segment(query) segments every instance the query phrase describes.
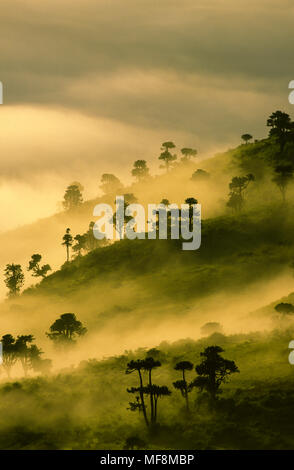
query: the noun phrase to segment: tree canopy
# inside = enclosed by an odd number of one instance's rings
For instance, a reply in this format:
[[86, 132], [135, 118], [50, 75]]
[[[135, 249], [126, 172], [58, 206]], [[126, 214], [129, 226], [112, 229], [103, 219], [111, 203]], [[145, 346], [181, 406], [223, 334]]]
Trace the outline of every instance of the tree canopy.
[[50, 333], [47, 333], [48, 338], [55, 342], [58, 345], [70, 345], [76, 343], [76, 338], [85, 334], [87, 330], [80, 321], [78, 321], [75, 314], [71, 313], [63, 313], [50, 327]]

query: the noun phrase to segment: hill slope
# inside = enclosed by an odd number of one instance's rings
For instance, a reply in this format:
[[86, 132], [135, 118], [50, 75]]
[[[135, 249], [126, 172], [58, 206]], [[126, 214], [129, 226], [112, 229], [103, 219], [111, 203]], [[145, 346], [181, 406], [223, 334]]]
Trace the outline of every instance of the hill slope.
[[[22, 295], [1, 303], [1, 334], [34, 334], [37, 343], [53, 361], [53, 375], [22, 380], [20, 367], [15, 367], [12, 374], [20, 379], [9, 381], [0, 387], [0, 447], [4, 448], [123, 449], [127, 437], [142, 436], [141, 446], [153, 449], [198, 448], [293, 448], [292, 404], [293, 400], [292, 366], [288, 362], [288, 345], [294, 334], [292, 317], [284, 321], [277, 321], [273, 314], [279, 300], [291, 302], [294, 281], [292, 272], [294, 223], [293, 187], [288, 188], [287, 203], [283, 204], [266, 163], [271, 148], [266, 140], [259, 143], [241, 146], [202, 164], [211, 174], [208, 181], [195, 184], [190, 180], [194, 165], [180, 165], [168, 174], [125, 189], [135, 193], [141, 203], [156, 202], [167, 196], [171, 202], [181, 203], [188, 196], [197, 196], [203, 207], [202, 244], [198, 251], [182, 251], [181, 240], [124, 240], [96, 250], [66, 263], [40, 283], [25, 290]], [[240, 370], [223, 389], [223, 395], [213, 405], [204, 394], [191, 393], [191, 414], [188, 419], [178, 392], [171, 384], [180, 377], [174, 369], [176, 362], [186, 360], [199, 364], [201, 350], [210, 345], [222, 346], [226, 358], [235, 361]], [[60, 239], [66, 226], [82, 232], [86, 230], [94, 203], [102, 201], [112, 203], [113, 194], [106, 197], [85, 203], [76, 211], [64, 213], [22, 229], [23, 239], [17, 244], [17, 233], [2, 235], [2, 244], [9, 244], [5, 258], [16, 245], [15, 255], [24, 258], [44, 248], [44, 261], [51, 262], [58, 250], [62, 256]], [[163, 364], [153, 373], [157, 384], [172, 387], [173, 394], [160, 402], [160, 425], [153, 434], [146, 432], [141, 417], [127, 410], [130, 398], [125, 388], [136, 385], [135, 375], [125, 375], [126, 365], [130, 359], [144, 358], [147, 353]], [[88, 330], [71, 350], [55, 350], [46, 333], [59, 314], [73, 312]], [[233, 215], [226, 206], [228, 187], [232, 175], [243, 175], [249, 172], [258, 154], [263, 169], [246, 192], [244, 210]], [[205, 323], [219, 323], [214, 326], [219, 332], [205, 338]], [[188, 377], [195, 377], [194, 369]]]

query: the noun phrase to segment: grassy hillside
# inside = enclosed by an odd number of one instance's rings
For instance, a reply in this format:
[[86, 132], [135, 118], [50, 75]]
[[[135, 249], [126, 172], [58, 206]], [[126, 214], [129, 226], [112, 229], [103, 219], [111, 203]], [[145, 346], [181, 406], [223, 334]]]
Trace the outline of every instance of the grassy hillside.
[[[188, 197], [192, 196], [197, 198], [202, 205], [204, 219], [222, 215], [227, 213], [226, 203], [229, 190], [228, 185], [233, 175], [249, 172], [239, 164], [245, 151], [251, 154], [253, 149], [261, 144], [251, 144], [246, 146], [242, 146], [224, 153], [202, 161], [201, 156], [196, 158], [194, 162], [184, 163], [179, 162], [168, 174], [160, 170], [158, 175], [152, 175], [148, 180], [125, 185], [122, 189], [122, 193], [133, 193], [141, 204], [157, 203], [166, 198], [173, 202], [180, 204]], [[113, 204], [116, 193], [98, 196], [93, 195], [93, 199], [86, 201], [78, 208], [72, 211], [60, 212], [56, 215], [39, 220], [32, 224], [17, 228], [8, 232], [0, 233], [0, 243], [5, 249], [0, 252], [0, 262], [1, 266], [12, 262], [27, 265], [32, 253], [41, 253], [55, 270], [59, 268], [65, 260], [65, 250], [61, 245], [62, 237], [67, 227], [71, 228], [72, 234], [83, 233], [88, 229], [89, 222], [93, 219], [93, 210], [96, 204], [103, 202]], [[205, 181], [191, 181], [191, 175], [199, 168], [207, 171], [210, 175], [209, 179]], [[279, 192], [269, 180], [263, 190], [268, 192], [272, 201], [279, 202]], [[255, 207], [259, 193], [253, 186], [246, 205]], [[1, 274], [0, 295], [4, 296], [5, 292]], [[97, 195], [99, 191], [99, 181], [100, 175], [93, 175], [93, 179], [97, 179]], [[26, 287], [35, 280], [26, 276]], [[258, 151], [260, 158], [265, 151], [261, 147]]]
[[[294, 246], [294, 195], [292, 182], [287, 185], [287, 199], [283, 203], [278, 185], [273, 180], [272, 160], [277, 151], [274, 141], [266, 140], [238, 147], [199, 164], [179, 164], [167, 174], [124, 188], [125, 192], [133, 192], [141, 203], [158, 202], [164, 197], [181, 204], [188, 196], [197, 197], [203, 208], [202, 243], [198, 251], [182, 251], [182, 240], [123, 240], [95, 250], [64, 263], [65, 253], [60, 241], [66, 227], [83, 233], [92, 217], [91, 212], [96, 202], [113, 202], [113, 194], [86, 202], [76, 210], [60, 214], [19, 231], [23, 236], [17, 244], [17, 232], [1, 235], [2, 244], [9, 244], [3, 258], [14, 252], [14, 261], [21, 262], [35, 252], [42, 252], [45, 261], [56, 260], [56, 270], [41, 282], [26, 289], [20, 296], [7, 300], [1, 304], [1, 334], [33, 334], [37, 344], [53, 362], [53, 371], [42, 376], [30, 371], [31, 377], [22, 380], [19, 362], [15, 367], [11, 379], [7, 380], [3, 373], [0, 391], [0, 448], [123, 449], [129, 436], [141, 436], [141, 446], [153, 449], [234, 448], [293, 448], [292, 406], [293, 402], [293, 372], [288, 360], [288, 345], [294, 336], [292, 315], [278, 320], [274, 307], [281, 301], [292, 303]], [[223, 392], [215, 402], [194, 388], [191, 393], [191, 413], [187, 415], [180, 392], [172, 386], [181, 377], [173, 368], [178, 361], [191, 361], [194, 366], [200, 362], [200, 353], [205, 347], [218, 345], [224, 349], [224, 357], [235, 362], [240, 371], [221, 387]], [[143, 359], [147, 354], [162, 363], [153, 373], [156, 384], [169, 386], [172, 395], [159, 399], [159, 425], [150, 432], [145, 429], [142, 414], [128, 410], [131, 398], [125, 388], [136, 387], [136, 374], [125, 375], [126, 364], [133, 359]], [[88, 330], [70, 350], [56, 350], [46, 333], [57, 318], [65, 312], [73, 312]], [[241, 211], [232, 211], [227, 205], [230, 182], [233, 176], [242, 176], [253, 173], [255, 178], [244, 192], [244, 204]], [[195, 183], [190, 177], [194, 170], [201, 167], [211, 174], [207, 180]], [[208, 337], [203, 326], [209, 322], [218, 322], [218, 331]], [[194, 369], [188, 373], [190, 380], [196, 376]]]
[[[259, 333], [244, 335], [225, 336], [217, 334], [198, 341], [182, 340], [172, 344], [163, 343], [153, 352], [163, 365], [154, 372], [154, 380], [159, 384], [168, 384], [173, 394], [159, 402], [160, 425], [155, 432], [149, 433], [145, 428], [142, 416], [128, 410], [128, 402], [132, 399], [125, 389], [137, 384], [137, 376], [125, 374], [126, 365], [131, 359], [145, 356], [147, 351], [143, 349], [101, 361], [91, 360], [82, 362], [75, 370], [65, 370], [57, 376], [14, 381], [0, 387], [0, 448], [10, 449], [122, 449], [130, 436], [139, 436], [144, 443], [142, 448], [157, 449], [261, 449], [292, 449], [294, 444], [293, 411], [293, 373], [287, 359], [288, 353], [286, 348], [289, 332], [276, 332], [266, 335]], [[184, 409], [184, 401], [179, 392], [173, 388], [172, 382], [178, 379], [179, 373], [174, 370], [175, 363], [181, 360], [188, 360], [195, 364], [199, 363], [201, 350], [212, 343], [224, 347], [224, 356], [234, 359], [240, 370], [224, 388], [219, 400], [213, 407], [205, 396], [195, 390], [190, 395], [191, 413], [188, 417]], [[189, 380], [195, 376], [195, 371], [190, 371]]]
[[[190, 322], [193, 318], [193, 336], [198, 338], [201, 325], [207, 321], [219, 321], [226, 327], [226, 331], [246, 331], [259, 327], [252, 319], [248, 322], [246, 318], [250, 312], [289, 293], [293, 288], [291, 263], [294, 255], [291, 240], [294, 229], [292, 210], [288, 209], [286, 214], [271, 206], [258, 211], [251, 211], [235, 216], [229, 215], [203, 221], [202, 240], [201, 248], [197, 251], [183, 252], [180, 240], [139, 240], [133, 241], [125, 240], [94, 251], [67, 264], [34, 287], [27, 289], [20, 298], [5, 302], [2, 306], [2, 323], [17, 334], [22, 329], [28, 334], [32, 331], [46, 351], [49, 345], [44, 334], [54, 319], [64, 312], [75, 312], [81, 320], [88, 325], [91, 342], [100, 344], [108, 334], [117, 338], [114, 342], [118, 349], [111, 350], [97, 347], [97, 355], [123, 350], [133, 333], [129, 326], [135, 320], [138, 340], [131, 339], [131, 347], [138, 347], [143, 336], [147, 337], [149, 346], [161, 339], [161, 333], [167, 341], [188, 334]], [[265, 319], [264, 328], [272, 326], [271, 314], [257, 316]], [[271, 297], [261, 298], [259, 293], [267, 291], [270, 284]], [[248, 298], [255, 299], [255, 303], [248, 305]], [[86, 353], [87, 345], [85, 340], [83, 358]], [[173, 320], [177, 326], [171, 326]]]

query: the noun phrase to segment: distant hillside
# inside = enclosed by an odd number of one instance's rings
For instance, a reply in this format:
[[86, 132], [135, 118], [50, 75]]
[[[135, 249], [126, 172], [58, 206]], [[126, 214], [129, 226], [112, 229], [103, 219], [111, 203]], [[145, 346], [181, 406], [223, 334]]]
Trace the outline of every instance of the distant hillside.
[[[61, 312], [74, 312], [87, 326], [95, 344], [99, 344], [99, 354], [113, 350], [103, 342], [105, 329], [114, 339], [115, 351], [121, 350], [123, 341], [131, 347], [137, 347], [141, 337], [148, 337], [148, 344], [152, 345], [163, 338], [176, 339], [190, 331], [198, 338], [201, 325], [207, 321], [220, 321], [228, 332], [272, 327], [271, 318], [265, 322], [248, 320], [248, 314], [292, 292], [292, 273], [294, 224], [293, 189], [289, 186], [286, 205], [282, 203], [278, 188], [271, 180], [268, 164], [269, 141], [243, 145], [198, 164], [180, 164], [167, 174], [154, 177], [145, 182], [128, 187], [124, 191], [134, 193], [141, 203], [158, 202], [164, 197], [181, 204], [187, 196], [197, 197], [203, 208], [202, 241], [200, 250], [183, 252], [180, 240], [124, 240], [96, 250], [65, 264], [65, 249], [60, 245], [66, 226], [71, 228], [73, 235], [87, 231], [94, 205], [101, 201], [112, 203], [116, 195], [112, 194], [82, 204], [78, 209], [58, 214], [16, 231], [1, 235], [3, 247], [2, 257], [9, 261], [22, 263], [25, 268], [32, 253], [41, 253], [45, 263], [50, 263], [56, 271], [34, 287], [29, 287], [21, 297], [2, 303], [2, 327], [7, 330], [33, 332], [47, 348], [45, 331]], [[246, 175], [250, 169], [246, 167], [258, 157], [265, 169], [250, 185], [244, 194], [244, 209], [239, 213], [233, 213], [226, 205], [232, 175]], [[192, 172], [201, 166], [211, 175], [205, 181], [197, 182], [191, 180]], [[27, 288], [32, 282], [27, 273]], [[136, 325], [136, 338], [132, 325]], [[9, 252], [15, 253], [11, 259]]]
[[[124, 240], [94, 251], [67, 264], [34, 287], [27, 289], [21, 297], [7, 302], [2, 306], [2, 320], [14, 325], [24, 324], [27, 332], [31, 327], [36, 335], [45, 341], [44, 334], [50, 324], [60, 313], [74, 311], [89, 328], [91, 334], [98, 335], [106, 329], [113, 335], [123, 333], [126, 337], [134, 332], [128, 327], [135, 322], [138, 333], [143, 334], [144, 328], [148, 328], [149, 344], [159, 336], [161, 329], [173, 318], [177, 319], [178, 329], [174, 326], [169, 337], [174, 338], [188, 331], [192, 317], [194, 335], [199, 335], [199, 328], [207, 321], [220, 321], [229, 332], [233, 328], [267, 328], [272, 316], [264, 324], [246, 320], [246, 316], [254, 309], [289, 293], [292, 289], [291, 261], [294, 257], [294, 250], [291, 240], [294, 234], [294, 222], [293, 211], [289, 210], [287, 217], [272, 206], [257, 213], [253, 211], [235, 216], [224, 216], [203, 221], [202, 244], [200, 250], [184, 252], [181, 247], [181, 240]], [[264, 300], [259, 293], [269, 288], [270, 282], [274, 287], [271, 297]], [[234, 321], [230, 320], [235, 303]], [[238, 306], [243, 295], [244, 299]], [[284, 276], [284, 281], [278, 280]]]
[[[178, 162], [168, 174], [155, 175], [145, 181], [127, 186], [122, 189], [122, 193], [133, 193], [141, 204], [158, 203], [165, 197], [171, 202], [180, 204], [188, 197], [196, 197], [202, 205], [203, 216], [205, 219], [230, 213], [226, 206], [229, 190], [228, 186], [232, 176], [241, 175], [252, 172], [256, 175], [258, 184], [252, 185], [247, 198], [247, 206], [252, 209], [265, 201], [279, 201], [279, 192], [268, 175], [268, 169], [264, 162], [268, 160], [273, 144], [267, 139], [251, 144], [243, 145], [203, 161], [197, 157], [194, 161], [186, 164]], [[114, 203], [115, 193], [84, 202], [79, 208], [72, 211], [62, 212], [8, 232], [0, 233], [0, 242], [2, 247], [0, 255], [0, 266], [4, 267], [9, 262], [19, 263], [25, 267], [33, 253], [40, 253], [46, 261], [56, 270], [63, 264], [65, 257], [64, 247], [61, 246], [61, 240], [66, 228], [70, 227], [73, 235], [85, 232], [93, 218], [93, 207], [100, 202]], [[209, 172], [209, 179], [192, 181], [191, 176], [199, 168]], [[0, 294], [4, 295], [5, 289], [0, 277]], [[35, 280], [27, 275], [26, 287]], [[97, 175], [97, 193], [99, 184]]]
[[[78, 208], [71, 211], [61, 212], [53, 216], [41, 219], [31, 224], [14, 229], [0, 234], [0, 241], [2, 248], [0, 255], [0, 266], [4, 267], [9, 262], [19, 263], [26, 267], [32, 253], [40, 253], [54, 269], [59, 268], [65, 260], [65, 250], [61, 245], [62, 237], [67, 227], [71, 228], [72, 234], [83, 233], [88, 229], [89, 224], [93, 219], [93, 210], [96, 204], [102, 202], [113, 204], [117, 193], [111, 193], [85, 202]], [[163, 171], [161, 175], [153, 176], [146, 181], [123, 187], [121, 193], [134, 193], [141, 204], [158, 203], [164, 198], [168, 198], [172, 202], [182, 203], [187, 197], [196, 195], [201, 200], [208, 199], [205, 208], [206, 214], [221, 210], [221, 205], [215, 192], [215, 183], [220, 181], [220, 174], [216, 173], [209, 181], [197, 184], [191, 181], [192, 174], [198, 168], [205, 168], [209, 165], [208, 160], [201, 162], [196, 161], [187, 165], [181, 164], [167, 174]], [[0, 277], [0, 294], [4, 295], [5, 289], [2, 282], [2, 271]], [[97, 194], [99, 190], [99, 175], [92, 175], [97, 181]], [[32, 278], [27, 281], [26, 286], [33, 282]], [[223, 184], [227, 186], [228, 176]], [[209, 190], [214, 187], [214, 192]]]
[[274, 275], [279, 270], [289, 267], [294, 255], [294, 249], [291, 242], [294, 235], [294, 208], [289, 208], [285, 213], [276, 206], [269, 205], [262, 210], [252, 211], [235, 216], [230, 215], [204, 220], [202, 224], [202, 241], [200, 249], [195, 251], [182, 251], [182, 240], [122, 240], [104, 248], [98, 249], [65, 265], [58, 271], [49, 276], [31, 292], [30, 288], [26, 293], [43, 294], [66, 296], [100, 282], [109, 277], [116, 280], [136, 279], [146, 283], [146, 276], [150, 276], [149, 282], [154, 292], [160, 291], [162, 295], [173, 295], [173, 300], [189, 297], [198, 297], [215, 291], [221, 288], [238, 289], [241, 285]]
[[[285, 197], [273, 178], [271, 163], [274, 144], [266, 139], [253, 144], [243, 145], [198, 164], [179, 164], [171, 172], [122, 189], [124, 193], [133, 193], [143, 205], [166, 198], [180, 205], [188, 196], [196, 197], [202, 205], [202, 244], [198, 251], [182, 251], [182, 240], [124, 240], [112, 243], [66, 262], [61, 240], [67, 226], [73, 234], [86, 232], [94, 205], [99, 202], [113, 203], [115, 193], [84, 203], [75, 210], [61, 213], [0, 237], [4, 248], [1, 259], [26, 264], [32, 253], [41, 252], [44, 261], [53, 265], [56, 271], [40, 282], [1, 304], [1, 334], [33, 335], [45, 358], [52, 358], [53, 374], [22, 379], [20, 363], [14, 366], [14, 379], [0, 386], [0, 448], [124, 449], [127, 438], [141, 437], [140, 447], [154, 449], [232, 449], [293, 449], [293, 369], [288, 360], [290, 340], [294, 339], [293, 316], [277, 319], [274, 308], [278, 302], [293, 302], [294, 218], [293, 182], [288, 182]], [[181, 376], [174, 366], [181, 360], [199, 364], [203, 348], [216, 345], [224, 349], [224, 358], [235, 362], [239, 370], [222, 387], [223, 393], [213, 402], [206, 395], [191, 388], [190, 415], [185, 410], [180, 392], [173, 386]], [[147, 432], [140, 414], [131, 413], [132, 403], [126, 388], [138, 386], [136, 374], [125, 374], [128, 361], [143, 358], [147, 355], [161, 362], [152, 373], [157, 385], [170, 387], [172, 394], [159, 399], [159, 425], [153, 434]], [[54, 322], [62, 313], [74, 313], [87, 331], [72, 348], [56, 349], [47, 333]], [[237, 176], [237, 181], [245, 181], [241, 208], [226, 204], [232, 193], [232, 178]], [[191, 174], [200, 167], [209, 173], [203, 180], [191, 180]], [[188, 367], [189, 380], [195, 377], [195, 367]]]

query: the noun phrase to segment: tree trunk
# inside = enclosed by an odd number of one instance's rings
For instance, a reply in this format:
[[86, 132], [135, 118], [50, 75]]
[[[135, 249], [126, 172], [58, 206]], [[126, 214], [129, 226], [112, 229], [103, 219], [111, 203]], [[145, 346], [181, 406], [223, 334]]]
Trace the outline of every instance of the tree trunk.
[[154, 402], [152, 388], [152, 381], [151, 374], [152, 372], [150, 368], [149, 373], [149, 378], [150, 394], [150, 398], [151, 416], [151, 423], [154, 423]]
[[144, 399], [143, 388], [143, 384], [142, 375], [140, 370], [138, 370], [140, 381], [140, 388], [141, 388], [140, 392], [140, 396], [142, 405], [143, 413], [146, 425], [149, 426], [149, 423], [146, 411], [146, 407]]
[[185, 386], [185, 393], [186, 409], [188, 413], [189, 411], [189, 407], [188, 392], [187, 383], [185, 377], [185, 372], [183, 369], [183, 379]]
[[156, 423], [157, 417], [157, 406], [158, 398], [155, 398], [155, 402], [154, 413], [154, 424]]

